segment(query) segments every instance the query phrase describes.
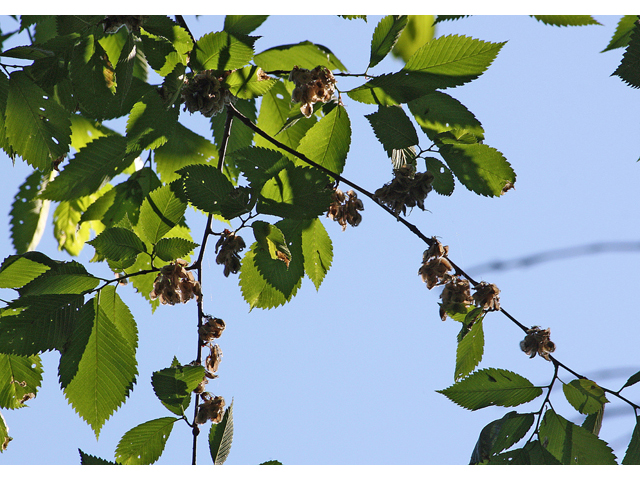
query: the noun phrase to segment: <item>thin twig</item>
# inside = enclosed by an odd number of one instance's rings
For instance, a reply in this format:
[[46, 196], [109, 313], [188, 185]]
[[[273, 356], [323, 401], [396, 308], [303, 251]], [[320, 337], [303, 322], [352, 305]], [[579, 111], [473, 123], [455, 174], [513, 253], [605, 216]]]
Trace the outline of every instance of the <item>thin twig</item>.
[[[197, 271], [198, 281], [202, 289], [203, 278], [202, 271], [202, 266], [204, 254], [206, 248], [208, 237], [213, 234], [211, 227], [213, 215], [209, 213], [198, 258], [194, 264]], [[219, 157], [217, 167], [221, 172], [223, 170], [227, 146], [229, 140], [232, 123], [234, 116], [233, 112], [227, 108], [227, 116], [222, 139], [219, 151]], [[202, 346], [199, 333], [203, 323], [204, 313], [202, 303], [202, 295], [197, 299], [198, 319], [197, 326], [198, 338], [197, 342], [198, 346], [196, 360], [196, 364], [201, 364], [202, 360]], [[194, 418], [192, 430], [193, 434], [192, 461], [192, 465], [196, 465], [197, 438], [199, 433], [199, 428], [196, 420], [198, 411], [200, 395], [195, 394]]]

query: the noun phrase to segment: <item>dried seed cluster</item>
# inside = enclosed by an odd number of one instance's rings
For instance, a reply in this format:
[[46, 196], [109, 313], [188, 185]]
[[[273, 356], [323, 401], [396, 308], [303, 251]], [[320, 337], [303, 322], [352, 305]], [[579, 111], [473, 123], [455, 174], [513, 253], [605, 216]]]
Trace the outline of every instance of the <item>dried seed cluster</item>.
[[240, 269], [241, 264], [240, 259], [239, 252], [243, 250], [246, 246], [243, 239], [227, 229], [226, 228], [216, 244], [215, 252], [217, 252], [216, 263], [221, 265], [224, 264], [224, 273], [225, 277], [228, 277], [230, 273], [236, 274]]
[[336, 187], [332, 195], [332, 202], [327, 213], [327, 217], [338, 222], [342, 227], [342, 231], [346, 230], [347, 223], [354, 227], [358, 226], [363, 218], [359, 212], [365, 210], [361, 200], [357, 198], [356, 192], [352, 190], [347, 191], [346, 194]]
[[432, 189], [433, 174], [429, 172], [420, 172], [414, 173], [413, 167], [407, 164], [398, 169], [394, 169], [394, 179], [375, 191], [374, 195], [381, 203], [389, 207], [397, 217], [402, 212], [405, 216], [407, 207], [411, 208], [418, 206], [421, 210], [425, 210], [424, 201], [428, 194]]
[[439, 313], [442, 320], [446, 320], [447, 311], [452, 311], [458, 313], [462, 313], [466, 312], [466, 307], [471, 304], [473, 300], [470, 291], [469, 280], [454, 275], [446, 284], [440, 296], [442, 300]]
[[191, 113], [199, 111], [206, 117], [215, 116], [224, 110], [224, 106], [235, 102], [237, 98], [221, 85], [224, 77], [217, 77], [213, 70], [206, 70], [198, 73], [191, 78], [186, 78], [182, 90], [182, 98], [185, 103], [185, 111], [187, 110]]
[[202, 400], [206, 402], [207, 398], [211, 398], [211, 394], [205, 391], [205, 387], [210, 379], [215, 379], [218, 375], [216, 374], [223, 355], [220, 346], [212, 342], [220, 337], [225, 328], [225, 322], [221, 319], [213, 317], [209, 315], [205, 315], [204, 319], [206, 320], [199, 329], [200, 342], [201, 346], [208, 346], [210, 350], [209, 354], [205, 360], [205, 375], [199, 385], [194, 389], [194, 393], [201, 395]]
[[151, 300], [158, 298], [163, 305], [166, 304], [174, 305], [177, 303], [185, 303], [194, 297], [201, 298], [201, 288], [199, 282], [195, 281], [193, 274], [185, 269], [187, 262], [181, 259], [177, 260], [163, 267], [154, 282], [154, 287], [150, 295]]
[[484, 310], [500, 310], [499, 299], [500, 290], [493, 284], [481, 282], [474, 287], [475, 293], [471, 295], [469, 281], [456, 274], [451, 274], [453, 267], [450, 261], [446, 258], [449, 252], [449, 247], [441, 244], [436, 238], [432, 236], [432, 242], [429, 248], [424, 251], [422, 264], [418, 271], [429, 290], [438, 285], [445, 285], [440, 297], [442, 301], [440, 309], [440, 316], [442, 320], [446, 319], [446, 311], [463, 313], [467, 311], [467, 306], [474, 304]]
[[313, 112], [313, 105], [317, 102], [322, 102], [326, 103], [330, 101], [334, 94], [336, 81], [331, 71], [327, 68], [322, 66], [318, 66], [311, 70], [306, 69], [295, 66], [289, 76], [289, 81], [294, 82], [295, 87], [292, 93], [292, 102], [296, 103], [302, 102], [300, 109], [302, 114], [306, 117], [309, 118]]
[[223, 397], [219, 396], [214, 396], [208, 392], [205, 392], [201, 394], [202, 403], [198, 405], [198, 412], [195, 420], [197, 424], [203, 424], [210, 420], [214, 423], [219, 423], [222, 419], [224, 411], [225, 402]]
[[555, 344], [550, 339], [550, 329], [542, 330], [539, 326], [535, 326], [528, 330], [524, 340], [520, 342], [520, 349], [532, 358], [538, 354], [550, 362], [549, 354], [555, 351]]
[[418, 271], [426, 285], [428, 289], [432, 289], [436, 285], [446, 284], [453, 277], [448, 272], [454, 269], [447, 258], [449, 247], [443, 245], [433, 236], [431, 245], [423, 254], [423, 261], [422, 265]]
[[497, 286], [483, 281], [474, 287], [476, 291], [472, 296], [476, 305], [486, 310], [500, 310], [499, 297], [500, 291]]

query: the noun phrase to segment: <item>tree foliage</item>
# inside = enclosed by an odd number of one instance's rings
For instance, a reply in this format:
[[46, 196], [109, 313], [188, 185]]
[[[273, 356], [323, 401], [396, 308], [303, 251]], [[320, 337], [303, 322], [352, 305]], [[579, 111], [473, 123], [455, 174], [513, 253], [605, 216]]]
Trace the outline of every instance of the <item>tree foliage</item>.
[[[500, 198], [514, 186], [517, 175], [501, 151], [485, 142], [489, 136], [477, 117], [454, 96], [455, 89], [480, 78], [507, 42], [489, 42], [458, 34], [433, 38], [433, 17], [385, 15], [372, 31], [370, 57], [362, 60], [363, 74], [354, 74], [325, 46], [306, 41], [256, 52], [254, 31], [267, 20], [267, 16], [226, 16], [223, 29], [194, 39], [182, 16], [22, 16], [20, 28], [35, 32], [32, 43], [3, 51], [1, 56], [24, 61], [24, 66], [3, 65], [0, 74], [0, 146], [12, 159], [26, 162], [35, 169], [18, 188], [11, 212], [11, 237], [15, 251], [0, 264], [0, 288], [14, 290], [16, 297], [0, 309], [0, 408], [18, 409], [37, 394], [43, 373], [39, 355], [53, 349], [60, 353], [58, 372], [60, 387], [70, 404], [96, 434], [127, 399], [137, 381], [137, 323], [120, 294], [128, 281], [153, 311], [161, 305], [195, 301], [198, 332], [197, 360], [189, 365], [175, 361], [152, 375], [150, 386], [171, 415], [147, 420], [124, 433], [114, 455], [117, 464], [152, 464], [159, 458], [176, 423], [185, 421], [197, 436], [202, 425], [211, 423], [208, 439], [213, 464], [227, 460], [233, 437], [233, 405], [205, 391], [208, 382], [216, 378], [221, 355], [217, 341], [225, 322], [203, 313], [202, 261], [214, 236], [216, 261], [225, 276], [238, 274], [240, 291], [250, 308], [270, 309], [284, 305], [298, 293], [305, 274], [318, 290], [333, 263], [333, 242], [320, 219], [325, 216], [350, 229], [362, 222], [363, 196], [392, 215], [427, 244], [419, 272], [429, 288], [443, 284], [439, 314], [460, 322], [453, 385], [438, 391], [465, 409], [522, 406], [551, 391], [563, 364], [554, 358], [549, 330], [523, 326], [500, 307], [498, 287], [471, 279], [449, 257], [449, 249], [405, 220], [407, 209], [423, 205], [430, 191], [450, 197], [458, 183], [477, 195]], [[547, 395], [538, 411], [508, 413], [482, 429], [470, 463], [553, 464], [616, 463], [613, 451], [598, 435], [603, 409], [613, 395], [627, 401], [620, 392], [640, 379], [637, 373], [615, 392], [581, 376], [561, 387], [568, 403], [587, 419], [580, 426], [557, 415]], [[483, 319], [491, 312], [502, 312], [524, 331], [523, 351], [552, 362], [556, 371], [548, 386], [536, 386], [518, 373], [498, 368], [477, 369], [484, 353]], [[342, 95], [373, 108], [365, 117], [393, 166], [393, 179], [372, 194], [344, 175], [351, 148], [352, 121]], [[60, 248], [75, 256], [87, 245], [95, 251], [92, 262], [106, 262], [116, 279], [100, 279], [77, 261], [58, 261], [36, 250], [52, 202], [54, 233]], [[639, 30], [637, 19], [625, 16], [605, 50], [627, 46], [619, 68], [613, 73], [633, 87], [638, 87]], [[571, 26], [598, 24], [591, 16], [534, 16], [546, 25]], [[204, 115], [210, 122], [209, 138], [181, 124], [181, 110]], [[205, 232], [191, 232], [184, 213], [192, 207], [208, 217]], [[640, 444], [637, 424], [622, 463], [639, 463]], [[389, 54], [403, 60], [399, 71], [372, 73]], [[347, 91], [339, 90], [339, 78], [348, 75], [361, 78], [361, 84]], [[0, 416], [0, 451], [9, 448], [8, 426]], [[80, 451], [81, 464], [113, 463]], [[105, 120], [124, 119], [123, 133], [106, 127]], [[213, 218], [225, 224], [223, 232], [212, 230]], [[462, 16], [439, 16], [436, 22], [455, 20]], [[510, 450], [534, 428], [523, 446]], [[192, 401], [195, 405], [191, 421], [186, 415]]]

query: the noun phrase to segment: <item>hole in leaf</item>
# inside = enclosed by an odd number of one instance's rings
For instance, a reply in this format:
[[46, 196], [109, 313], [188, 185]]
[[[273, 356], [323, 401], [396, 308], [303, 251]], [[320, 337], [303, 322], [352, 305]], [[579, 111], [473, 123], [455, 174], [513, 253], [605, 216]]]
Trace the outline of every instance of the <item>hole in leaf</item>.
[[277, 98], [282, 100], [283, 98], [284, 100], [284, 96], [280, 93], [276, 94], [276, 96]]

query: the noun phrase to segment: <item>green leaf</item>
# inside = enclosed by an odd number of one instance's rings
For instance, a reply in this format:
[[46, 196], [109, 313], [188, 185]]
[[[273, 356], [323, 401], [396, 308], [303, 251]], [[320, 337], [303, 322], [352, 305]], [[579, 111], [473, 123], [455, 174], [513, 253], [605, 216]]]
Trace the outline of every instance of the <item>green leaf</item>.
[[193, 242], [182, 238], [165, 238], [160, 239], [154, 248], [155, 254], [164, 261], [172, 261], [189, 255], [199, 244]]
[[379, 63], [391, 51], [405, 27], [408, 19], [406, 15], [387, 15], [381, 19], [374, 31], [371, 46], [371, 53], [368, 68], [371, 68]]
[[117, 465], [116, 463], [108, 461], [103, 459], [86, 453], [79, 449], [78, 449], [81, 461], [81, 465]]
[[101, 137], [109, 135], [120, 135], [114, 131], [104, 126], [98, 122], [90, 120], [87, 118], [79, 114], [75, 114], [70, 116], [71, 124], [71, 138], [70, 145], [77, 151], [78, 151], [94, 140]]
[[156, 72], [163, 77], [170, 73], [178, 65], [186, 65], [188, 60], [188, 54], [193, 47], [193, 42], [188, 32], [182, 27], [166, 16], [156, 15], [149, 17], [144, 23], [141, 30], [141, 37], [144, 53], [149, 63]]
[[611, 448], [602, 440], [587, 430], [566, 420], [549, 408], [545, 414], [540, 424], [538, 436], [547, 450], [564, 465], [599, 465], [616, 464], [616, 458]]
[[614, 72], [613, 74], [618, 76], [632, 88], [640, 88], [640, 20], [636, 20], [630, 39], [620, 64]]
[[176, 421], [180, 420], [180, 418], [170, 417], [162, 417], [141, 424], [131, 429], [125, 433], [117, 445], [115, 455], [117, 462], [124, 465], [150, 465], [157, 461], [164, 449], [169, 436]]
[[196, 164], [185, 167], [179, 171], [183, 181], [184, 191], [190, 203], [196, 207], [208, 213], [220, 214], [228, 220], [251, 211], [254, 202], [249, 198], [251, 190], [244, 187], [239, 187], [234, 189], [233, 185], [225, 175], [212, 165], [200, 165]]
[[469, 15], [437, 15], [437, 17], [435, 21], [434, 20], [434, 25], [443, 21], [451, 21], [460, 19], [471, 16]]
[[[138, 339], [135, 321], [128, 308], [116, 293], [116, 287], [106, 286], [85, 304], [80, 311], [78, 325], [81, 330], [72, 336], [69, 347], [63, 352], [60, 362], [60, 377], [65, 396], [79, 415], [90, 425], [98, 438], [101, 429], [105, 422], [126, 399], [133, 386], [137, 372], [136, 352]], [[86, 332], [91, 329], [87, 339]]]
[[542, 394], [542, 389], [533, 385], [529, 380], [513, 372], [501, 369], [488, 368], [477, 371], [446, 389], [437, 391], [464, 408], [471, 410], [476, 410], [494, 405], [511, 407], [528, 402]]
[[0, 407], [7, 409], [14, 409], [26, 406], [25, 402], [36, 395], [42, 381], [42, 364], [39, 355], [23, 356], [0, 354]]
[[[288, 91], [283, 82], [278, 82], [267, 92], [262, 96], [260, 110], [258, 118], [258, 123], [263, 131], [267, 134], [275, 138], [287, 146], [296, 149], [301, 139], [309, 128], [311, 128], [316, 120], [315, 116], [297, 122], [288, 128], [284, 129], [282, 128], [289, 117], [291, 109], [291, 93]], [[274, 148], [272, 144], [261, 136], [256, 133], [254, 137], [256, 147]]]
[[604, 405], [602, 405], [599, 410], [595, 413], [587, 415], [587, 416], [583, 422], [582, 427], [586, 429], [595, 435], [599, 435], [600, 429], [601, 429], [604, 412]]
[[146, 247], [142, 241], [133, 231], [119, 227], [114, 227], [106, 229], [92, 241], [86, 242], [95, 248], [97, 254], [107, 259], [117, 261], [136, 257], [138, 254], [146, 251]]
[[640, 382], [640, 371], [634, 374], [629, 378], [621, 389], [626, 388]]
[[333, 109], [318, 122], [309, 129], [301, 140], [297, 150], [311, 160], [331, 171], [338, 174], [343, 171], [351, 140], [351, 124], [346, 109], [340, 105]]
[[482, 317], [472, 323], [470, 328], [465, 324], [462, 329], [468, 330], [462, 339], [458, 343], [456, 354], [456, 364], [454, 378], [456, 382], [473, 371], [480, 362], [482, 358], [484, 350], [484, 338]]
[[587, 379], [576, 379], [566, 384], [563, 384], [563, 391], [569, 403], [578, 411], [583, 414], [593, 414], [599, 411], [605, 404], [610, 402], [606, 399], [605, 392], [594, 382]]
[[489, 464], [494, 465], [503, 465], [507, 464], [516, 465], [560, 465], [560, 462], [542, 446], [538, 440], [527, 442], [523, 448], [505, 452], [489, 459]]
[[307, 41], [296, 44], [291, 44], [274, 47], [255, 55], [254, 62], [265, 71], [283, 70], [288, 71], [292, 70], [295, 65], [307, 69], [312, 69], [319, 65], [325, 66], [331, 70], [347, 71], [346, 67], [340, 61], [327, 47]]
[[143, 202], [140, 208], [140, 214], [137, 231], [144, 241], [155, 244], [162, 238], [175, 226], [182, 220], [187, 206], [186, 202], [175, 194], [171, 185], [165, 185], [150, 192]]
[[315, 169], [302, 167], [296, 167], [286, 166], [276, 175], [266, 182], [260, 193], [257, 206], [257, 212], [287, 218], [314, 218], [326, 211], [331, 202], [331, 190], [326, 188], [329, 183], [327, 176]]
[[205, 376], [204, 366], [198, 365], [195, 366], [188, 365], [184, 366], [169, 367], [153, 373], [151, 382], [155, 393], [158, 398], [168, 410], [177, 415], [182, 416], [189, 405], [193, 391], [203, 380]]
[[243, 67], [249, 63], [253, 57], [253, 44], [256, 38], [237, 34], [233, 35], [225, 31], [209, 33], [197, 40], [194, 53], [191, 57], [191, 65], [194, 70], [205, 70], [210, 69], [218, 71], [233, 70]]
[[6, 128], [6, 120], [5, 116], [9, 87], [9, 78], [2, 72], [0, 72], [0, 146], [13, 161], [15, 157], [15, 153], [13, 150], [7, 137]]
[[635, 23], [638, 19], [638, 15], [624, 15], [619, 21], [617, 25], [616, 30], [608, 45], [601, 53], [628, 45]]
[[171, 135], [165, 144], [155, 150], [154, 156], [157, 166], [157, 170], [163, 182], [168, 183], [173, 181], [179, 177], [176, 171], [188, 165], [206, 163], [212, 159], [217, 158], [218, 152], [216, 146], [207, 139], [196, 133], [179, 123], [177, 123]]
[[233, 438], [233, 401], [226, 410], [222, 419], [219, 424], [212, 424], [209, 435], [209, 446], [210, 452], [214, 465], [223, 465], [229, 454]]
[[406, 26], [402, 32], [391, 52], [395, 57], [399, 57], [405, 62], [421, 47], [428, 42], [432, 40], [435, 32], [433, 15], [408, 15], [408, 20]]
[[[256, 307], [264, 309], [269, 309], [282, 305], [288, 301], [301, 284], [301, 274], [296, 283], [291, 283], [292, 275], [283, 262], [272, 260], [267, 252], [261, 249], [258, 243], [254, 242], [249, 251], [247, 251], [242, 260], [239, 281], [243, 297], [252, 309]], [[285, 293], [272, 284], [278, 280], [279, 288], [290, 287], [285, 289]], [[276, 278], [265, 278], [264, 274]]]
[[305, 272], [318, 290], [325, 276], [331, 265], [333, 258], [333, 249], [331, 240], [323, 224], [317, 217], [309, 221], [302, 229], [302, 249], [304, 260], [304, 266]]
[[247, 35], [251, 33], [260, 26], [261, 26], [268, 17], [268, 15], [225, 15], [224, 30], [229, 33], [234, 34]]
[[485, 426], [482, 430], [471, 457], [470, 464], [478, 464], [487, 460], [492, 456], [510, 447], [519, 441], [528, 432], [534, 421], [534, 414], [520, 414], [513, 411], [508, 413], [500, 419], [494, 421]]
[[389, 156], [391, 157], [393, 150], [400, 150], [417, 145], [419, 141], [413, 124], [402, 108], [398, 106], [391, 106], [389, 107], [379, 106], [378, 111], [365, 116], [370, 123], [376, 136]]
[[442, 156], [453, 173], [467, 189], [485, 196], [500, 196], [505, 186], [509, 183], [515, 183], [516, 175], [508, 162], [499, 151], [487, 145], [475, 143], [471, 144], [456, 143], [441, 145], [439, 152]]
[[264, 73], [260, 71], [258, 66], [248, 66], [234, 71], [224, 79], [223, 84], [234, 95], [239, 98], [245, 99], [249, 99], [261, 96], [273, 87], [277, 83], [276, 79], [270, 77], [264, 78]]
[[621, 463], [624, 465], [640, 465], [640, 416], [636, 416], [636, 424], [634, 428], [630, 442], [625, 453], [625, 455]]
[[51, 172], [53, 161], [67, 154], [70, 137], [71, 133], [69, 115], [55, 100], [51, 98], [39, 87], [33, 83], [24, 71], [15, 71], [10, 74], [9, 87], [5, 115], [5, 125], [7, 138], [15, 152], [31, 165], [45, 172]]
[[143, 96], [133, 107], [128, 118], [126, 130], [127, 134], [127, 153], [132, 153], [137, 155], [142, 151], [146, 149], [152, 150], [164, 144], [170, 138], [177, 123], [179, 113], [179, 109], [174, 105], [169, 110], [165, 107], [162, 97], [154, 90]]
[[558, 26], [573, 26], [596, 25], [602, 25], [590, 15], [532, 15], [533, 18], [547, 25]]
[[471, 133], [480, 140], [484, 139], [484, 130], [481, 124], [471, 112], [457, 100], [445, 93], [436, 91], [409, 102], [408, 106], [415, 119], [418, 124], [431, 140], [435, 140], [440, 133], [452, 131], [458, 137], [465, 133]]
[[438, 159], [431, 157], [425, 157], [426, 169], [434, 175], [434, 179], [432, 182], [433, 189], [439, 194], [448, 196], [453, 193], [455, 185], [454, 177], [451, 171]]
[[75, 200], [96, 192], [117, 175], [123, 172], [133, 162], [134, 157], [130, 155], [125, 155], [126, 139], [118, 135], [113, 135], [97, 138], [78, 151], [56, 178], [48, 184], [41, 197], [51, 200], [60, 201]]
[[282, 463], [276, 460], [271, 460], [262, 463], [259, 465], [282, 465]]
[[28, 252], [18, 255], [12, 255], [6, 258], [0, 266], [0, 288], [21, 288], [53, 267], [58, 264], [45, 255], [39, 252]]
[[247, 147], [236, 151], [231, 156], [249, 182], [252, 188], [256, 191], [261, 190], [265, 183], [287, 166], [293, 166], [291, 161], [284, 157], [281, 152], [261, 147]]
[[451, 35], [432, 40], [420, 48], [411, 56], [403, 70], [396, 73], [379, 76], [358, 87], [347, 92], [350, 97], [359, 102], [389, 106], [410, 101], [432, 92], [437, 89], [459, 86], [478, 78], [492, 63], [505, 42], [497, 43], [486, 42], [463, 36]]
[[61, 201], [53, 212], [54, 236], [58, 241], [58, 250], [64, 250], [72, 256], [78, 256], [84, 246], [85, 242], [89, 239], [90, 231], [90, 224], [86, 223], [80, 224], [83, 213], [91, 202], [90, 197], [83, 197], [79, 199], [68, 201]]
[[276, 226], [263, 221], [254, 221], [252, 227], [256, 241], [262, 249], [267, 251], [272, 259], [283, 261], [288, 265], [291, 259], [291, 253], [287, 245], [287, 242], [281, 230]]
[[54, 349], [63, 350], [73, 327], [78, 309], [83, 305], [83, 296], [71, 294], [63, 295], [51, 294], [49, 295], [37, 295], [22, 297], [13, 301], [5, 308], [0, 311], [0, 353], [28, 356]]

